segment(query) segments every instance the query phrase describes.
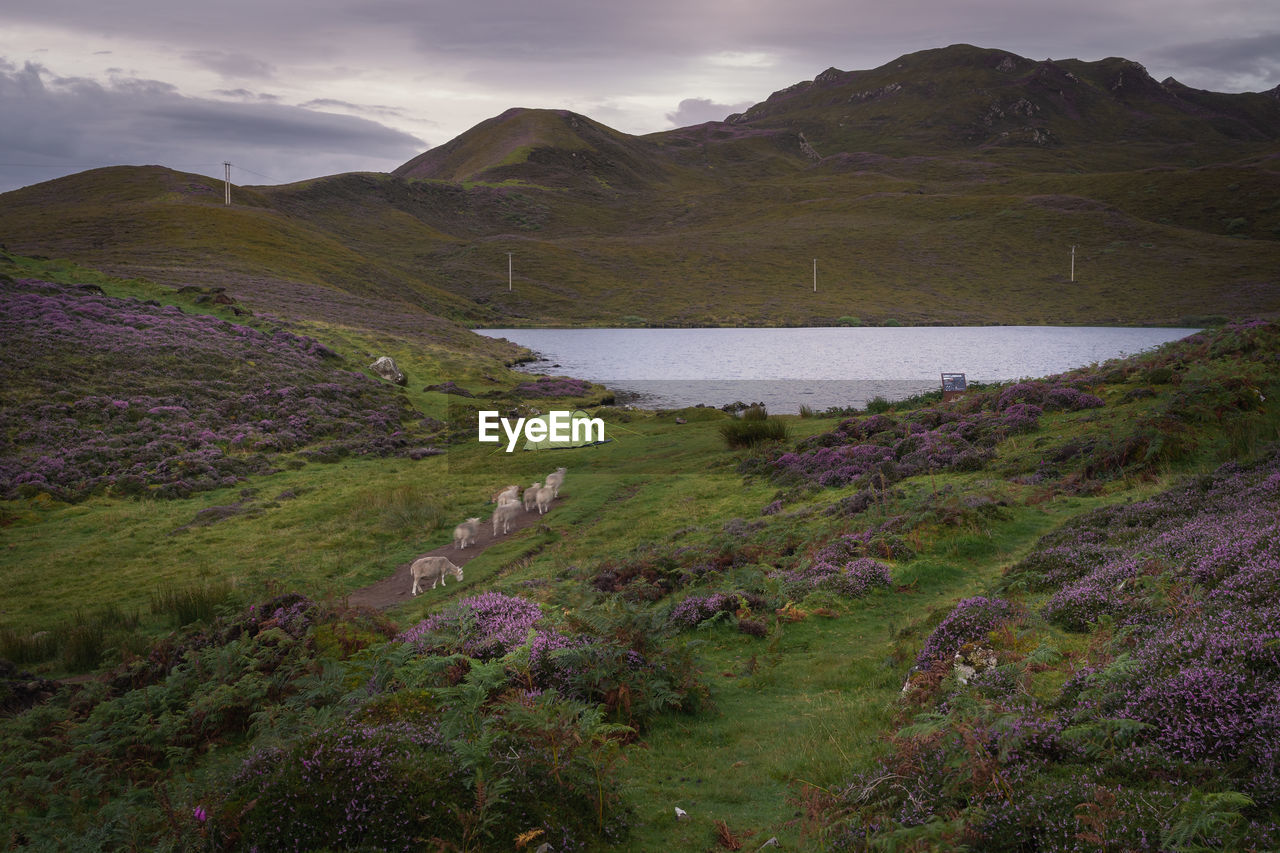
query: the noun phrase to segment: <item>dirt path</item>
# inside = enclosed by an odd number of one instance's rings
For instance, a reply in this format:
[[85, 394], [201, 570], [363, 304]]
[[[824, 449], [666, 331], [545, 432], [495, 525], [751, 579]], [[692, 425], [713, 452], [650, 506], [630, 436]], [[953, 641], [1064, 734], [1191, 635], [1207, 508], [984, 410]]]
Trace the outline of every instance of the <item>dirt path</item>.
[[[397, 566], [393, 574], [373, 584], [354, 591], [347, 597], [350, 605], [385, 609], [411, 600], [412, 579], [409, 573], [410, 561]], [[480, 531], [474, 544], [464, 549], [456, 549], [452, 543], [418, 555], [415, 559], [424, 556], [445, 556], [458, 566], [462, 566], [497, 542], [507, 539], [521, 530], [537, 525], [543, 517], [534, 509], [519, 514], [507, 534], [494, 537], [492, 521], [488, 519], [482, 520]], [[557, 499], [552, 502], [551, 509], [558, 503]], [[449, 577], [449, 584], [458, 582]]]

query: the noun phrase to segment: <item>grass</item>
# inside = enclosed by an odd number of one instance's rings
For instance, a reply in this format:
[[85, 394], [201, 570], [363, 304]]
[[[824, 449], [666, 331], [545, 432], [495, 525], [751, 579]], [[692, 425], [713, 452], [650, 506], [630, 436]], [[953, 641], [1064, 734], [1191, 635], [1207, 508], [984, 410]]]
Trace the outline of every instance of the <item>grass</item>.
[[[1256, 380], [1272, 401], [1274, 381], [1228, 359], [1190, 371], [1185, 365], [1210, 361], [1190, 352], [1147, 397], [1129, 393], [1152, 379], [1151, 368], [1094, 382], [1106, 408], [1044, 415], [1038, 431], [1010, 437], [981, 471], [931, 473], [893, 484], [856, 517], [828, 511], [856, 488], [784, 487], [762, 476], [744, 478], [739, 466], [752, 452], [724, 447], [723, 424], [782, 424], [796, 440], [832, 430], [842, 418], [817, 414], [736, 420], [708, 411], [677, 425], [672, 414], [605, 410], [613, 443], [577, 450], [506, 454], [470, 441], [426, 459], [356, 457], [291, 467], [228, 488], [170, 501], [94, 497], [73, 506], [38, 496], [5, 504], [0, 570], [7, 583], [0, 647], [43, 675], [63, 675], [113, 663], [143, 649], [142, 640], [209, 617], [223, 605], [292, 590], [331, 600], [382, 578], [418, 553], [448, 543], [453, 523], [469, 516], [489, 517], [488, 495], [505, 483], [529, 484], [562, 464], [570, 470], [560, 500], [549, 515], [467, 563], [466, 581], [432, 591], [390, 612], [400, 628], [461, 597], [492, 590], [533, 597], [559, 617], [588, 616], [603, 600], [591, 582], [605, 565], [654, 564], [674, 577], [683, 568], [726, 558], [720, 569], [654, 606], [661, 609], [680, 596], [753, 583], [780, 588], [765, 572], [799, 565], [822, 543], [899, 518], [908, 519], [900, 535], [916, 555], [892, 563], [893, 588], [848, 601], [819, 593], [750, 615], [767, 625], [765, 637], [751, 638], [723, 624], [678, 635], [674, 641], [698, 654], [715, 710], [660, 719], [628, 750], [618, 778], [637, 814], [630, 843], [637, 849], [705, 850], [726, 834], [756, 847], [776, 835], [784, 848], [803, 849], [817, 843], [806, 817], [816, 801], [870, 766], [881, 750], [906, 670], [925, 636], [960, 598], [987, 593], [1039, 536], [1087, 509], [1148, 496], [1171, 477], [1233, 454], [1248, 454], [1277, 436], [1276, 406], [1217, 423], [1212, 376]], [[1071, 459], [1055, 479], [1027, 477], [1043, 458], [1080, 439], [1117, 439], [1163, 412], [1178, 393], [1196, 427], [1178, 455], [1104, 481], [1085, 483]], [[345, 327], [326, 339], [348, 354], [383, 344]], [[203, 511], [236, 503], [244, 510], [202, 527], [189, 524]], [[401, 344], [411, 377], [431, 372], [434, 363]], [[405, 393], [416, 405], [444, 405], [415, 378]], [[500, 385], [475, 368], [457, 381], [477, 390]], [[1070, 652], [1085, 641], [1051, 634], [1057, 647]], [[1049, 695], [1056, 672], [1033, 687]], [[1203, 400], [1191, 393], [1196, 382], [1208, 389]], [[896, 418], [912, 403], [887, 407]], [[234, 761], [234, 744], [218, 760]], [[691, 817], [676, 823], [677, 805]]]

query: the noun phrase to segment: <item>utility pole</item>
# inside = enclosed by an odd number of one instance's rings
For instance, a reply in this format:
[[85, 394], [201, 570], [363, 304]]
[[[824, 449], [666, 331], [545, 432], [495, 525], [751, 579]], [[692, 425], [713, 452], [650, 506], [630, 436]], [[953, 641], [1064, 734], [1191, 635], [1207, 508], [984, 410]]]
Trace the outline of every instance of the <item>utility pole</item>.
[[817, 291], [817, 260], [815, 257], [813, 260], [813, 292], [816, 293]]
[[1071, 250], [1071, 267], [1070, 281], [1074, 283], [1074, 267], [1075, 261], [1076, 245], [1072, 245]]
[[231, 204], [231, 162], [224, 162], [224, 169], [225, 173], [224, 180], [225, 195], [224, 204], [228, 206]]
[[510, 293], [512, 290], [512, 252], [507, 252], [508, 258], [508, 289]]

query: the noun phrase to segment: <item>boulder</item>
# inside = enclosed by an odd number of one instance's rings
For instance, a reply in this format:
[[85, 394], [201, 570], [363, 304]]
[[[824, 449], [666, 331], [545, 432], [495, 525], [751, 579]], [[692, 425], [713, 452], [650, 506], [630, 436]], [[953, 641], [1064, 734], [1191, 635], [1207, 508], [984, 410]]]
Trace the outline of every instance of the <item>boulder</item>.
[[387, 356], [382, 356], [377, 359], [369, 366], [377, 375], [386, 380], [402, 386], [407, 384], [407, 377], [398, 367], [392, 358]]

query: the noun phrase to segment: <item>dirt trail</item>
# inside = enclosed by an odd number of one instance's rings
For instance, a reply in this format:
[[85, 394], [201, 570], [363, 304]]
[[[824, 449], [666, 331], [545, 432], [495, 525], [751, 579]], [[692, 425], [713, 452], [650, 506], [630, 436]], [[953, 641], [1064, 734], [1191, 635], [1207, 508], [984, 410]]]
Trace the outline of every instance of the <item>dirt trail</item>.
[[[350, 605], [385, 609], [411, 600], [412, 579], [409, 573], [410, 561], [397, 566], [393, 574], [373, 584], [351, 592], [347, 598]], [[458, 566], [462, 566], [497, 542], [507, 539], [519, 531], [538, 524], [543, 518], [536, 509], [520, 512], [511, 526], [509, 533], [494, 536], [492, 522], [488, 519], [482, 520], [480, 531], [474, 544], [464, 549], [456, 549], [452, 543], [418, 555], [414, 558], [425, 556], [445, 556]], [[451, 578], [447, 578], [448, 583], [458, 583]], [[558, 503], [557, 499], [552, 502], [551, 509]]]

